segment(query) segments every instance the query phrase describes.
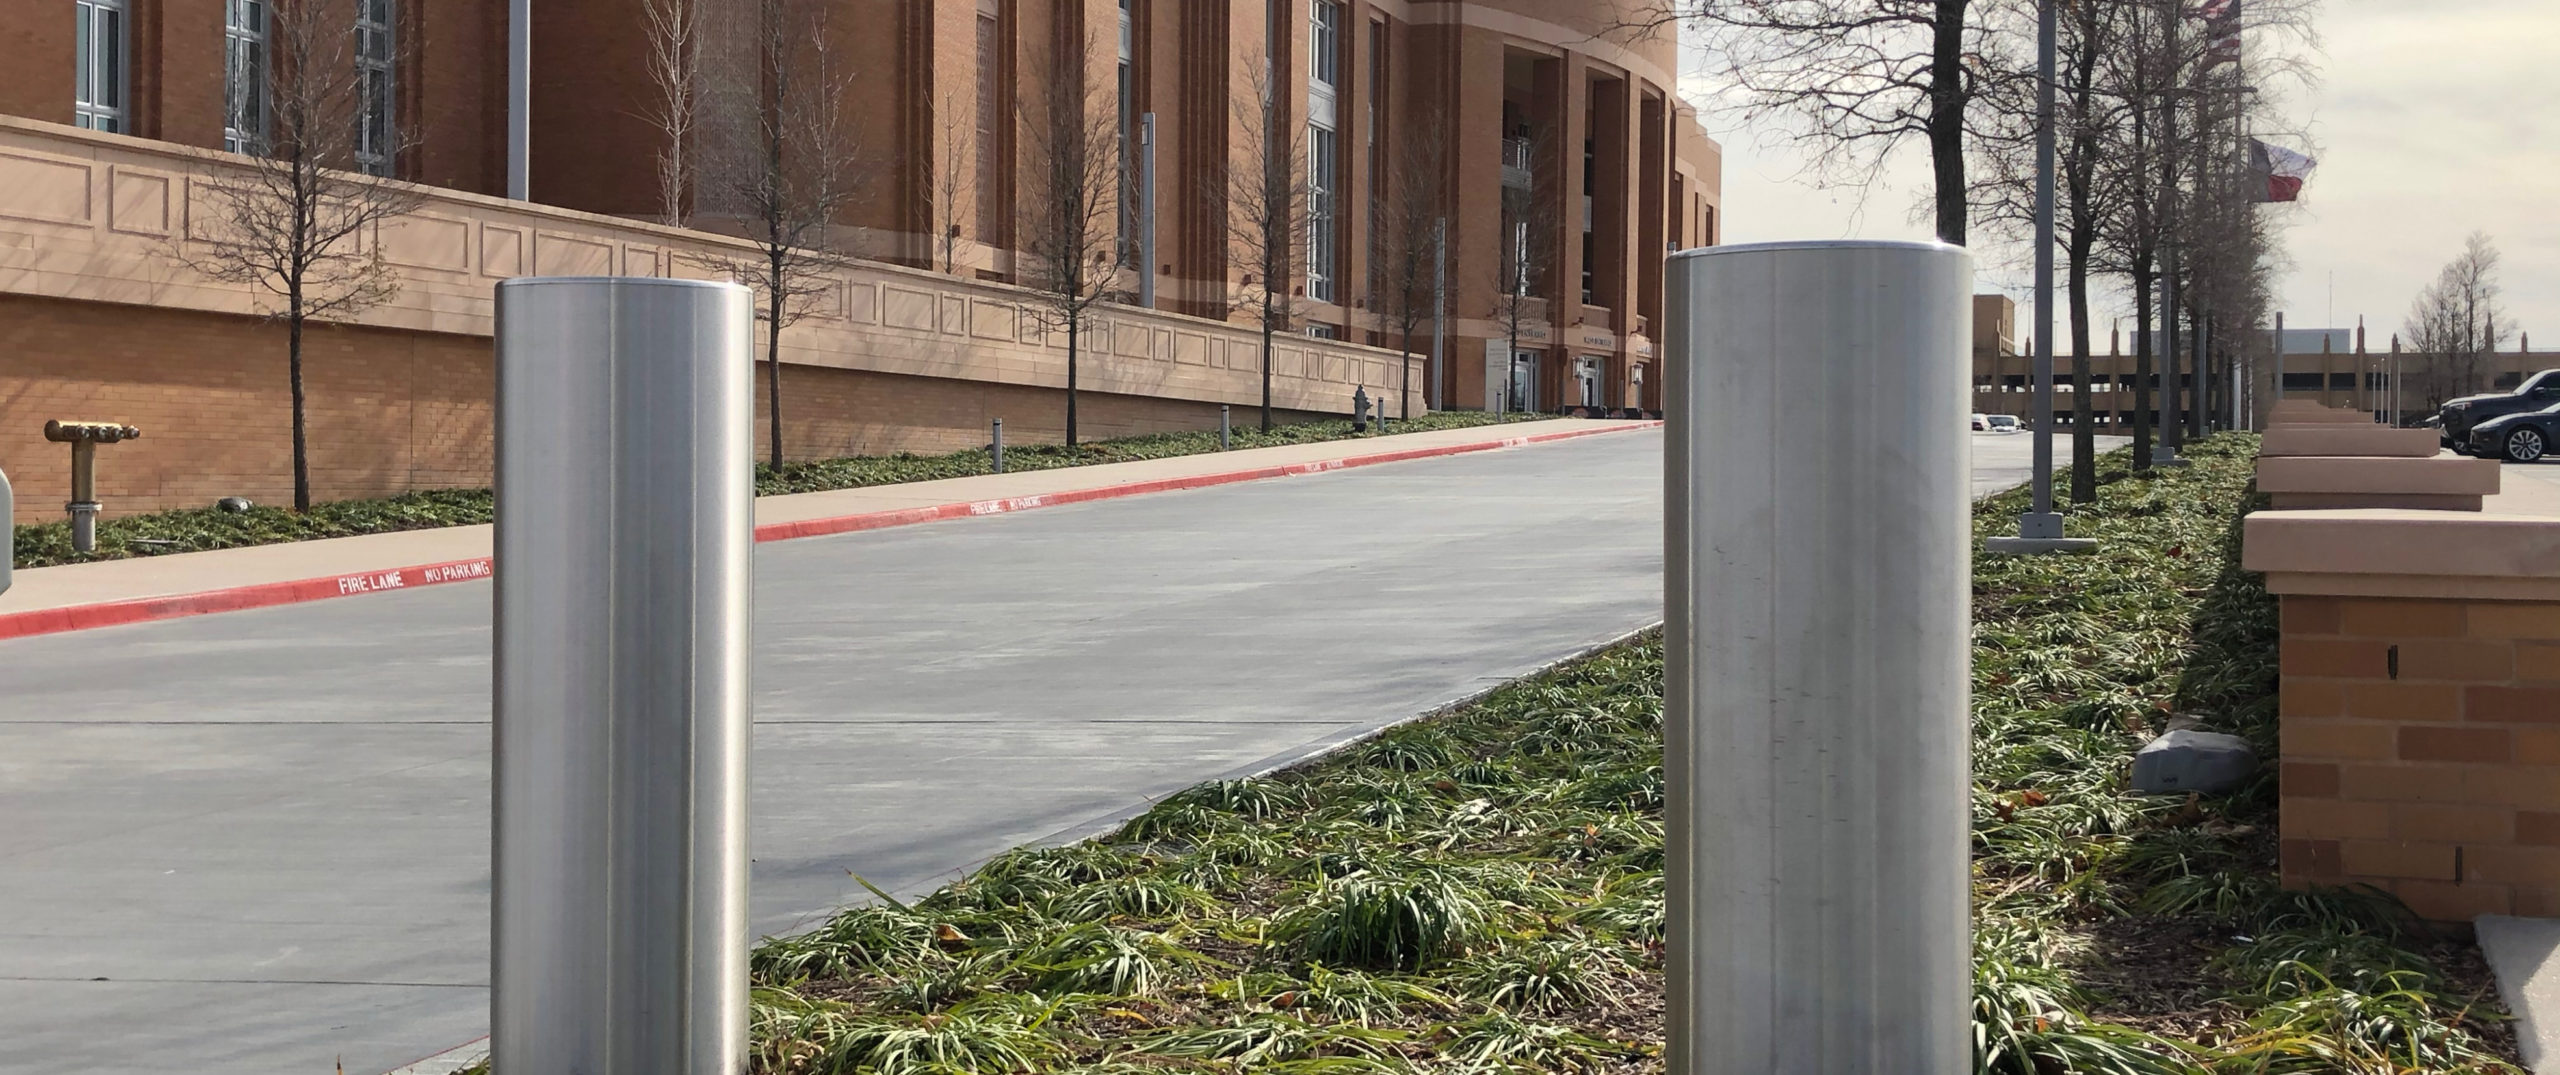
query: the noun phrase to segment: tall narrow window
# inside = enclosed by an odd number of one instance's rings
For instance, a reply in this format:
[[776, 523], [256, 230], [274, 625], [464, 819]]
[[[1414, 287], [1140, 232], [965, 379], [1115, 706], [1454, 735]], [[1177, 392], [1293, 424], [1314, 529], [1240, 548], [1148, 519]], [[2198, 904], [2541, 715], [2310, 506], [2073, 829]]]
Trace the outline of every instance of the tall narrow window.
[[981, 13], [976, 20], [977, 58], [977, 118], [975, 175], [976, 227], [978, 241], [993, 246], [1005, 242], [1003, 188], [1003, 62], [1000, 20], [994, 13]]
[[1361, 92], [1365, 107], [1368, 163], [1367, 192], [1373, 210], [1368, 230], [1369, 242], [1364, 281], [1370, 291], [1375, 292], [1381, 266], [1384, 262], [1385, 214], [1378, 212], [1391, 188], [1381, 126], [1381, 118], [1387, 92], [1387, 26], [1383, 20], [1372, 20], [1369, 25], [1367, 66], [1368, 80]]
[[1139, 229], [1136, 174], [1136, 142], [1138, 125], [1134, 68], [1135, 42], [1131, 0], [1119, 0], [1118, 25], [1117, 108], [1119, 179], [1118, 186], [1120, 263], [1127, 266], [1136, 264]]
[[1311, 230], [1308, 257], [1308, 298], [1321, 302], [1336, 301], [1335, 287], [1337, 254], [1334, 174], [1338, 165], [1337, 133], [1330, 128], [1310, 126], [1309, 143], [1309, 180], [1307, 187], [1309, 226]]
[[394, 173], [398, 134], [396, 122], [396, 53], [394, 0], [359, 0], [356, 34], [356, 65], [362, 91], [355, 154], [358, 167], [367, 174], [386, 176]]
[[112, 132], [127, 131], [127, 0], [77, 0], [75, 7], [75, 124], [82, 128]]
[[266, 140], [267, 50], [267, 0], [225, 0], [225, 105], [226, 111], [225, 148], [232, 152], [263, 153]]
[[1334, 202], [1338, 183], [1339, 153], [1335, 105], [1340, 72], [1342, 5], [1336, 0], [1318, 0], [1311, 6], [1307, 192], [1310, 234], [1306, 295], [1317, 302], [1336, 302], [1337, 250]]

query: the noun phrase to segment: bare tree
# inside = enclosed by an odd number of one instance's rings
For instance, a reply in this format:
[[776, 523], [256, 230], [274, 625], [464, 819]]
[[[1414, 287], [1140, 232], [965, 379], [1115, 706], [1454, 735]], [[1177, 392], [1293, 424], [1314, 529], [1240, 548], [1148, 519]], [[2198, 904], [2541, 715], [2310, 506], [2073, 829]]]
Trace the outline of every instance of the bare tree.
[[1310, 185], [1303, 169], [1304, 147], [1293, 125], [1283, 122], [1268, 71], [1257, 67], [1249, 76], [1250, 94], [1235, 101], [1236, 147], [1228, 160], [1220, 191], [1228, 211], [1231, 259], [1241, 270], [1236, 303], [1251, 313], [1261, 335], [1261, 429], [1273, 429], [1273, 372], [1275, 335], [1291, 329], [1305, 302], [1298, 273], [1308, 260], [1314, 225]]
[[864, 176], [854, 127], [845, 105], [854, 93], [854, 72], [833, 53], [826, 4], [812, 0], [750, 0], [754, 17], [753, 52], [713, 73], [712, 92], [721, 98], [703, 133], [712, 144], [703, 160], [702, 183], [723, 214], [734, 214], [739, 231], [757, 248], [753, 258], [726, 262], [725, 267], [755, 290], [766, 337], [770, 465], [779, 468], [785, 463], [782, 377], [779, 344], [783, 330], [810, 313], [817, 300], [837, 287], [836, 271], [853, 259], [838, 239], [839, 216], [854, 204]]
[[359, 171], [391, 172], [413, 144], [399, 127], [385, 72], [405, 66], [407, 44], [358, 37], [359, 0], [305, 0], [269, 8], [266, 63], [258, 69], [264, 97], [231, 101], [232, 123], [244, 133], [246, 160], [202, 184], [200, 246], [181, 238], [176, 255], [188, 266], [214, 279], [249, 285], [267, 293], [267, 314], [286, 323], [295, 511], [307, 511], [311, 503], [303, 342], [308, 321], [345, 318], [393, 297], [401, 282], [382, 257], [380, 226], [414, 209], [423, 197], [416, 188]]
[[1040, 297], [1029, 310], [1045, 327], [1067, 333], [1065, 441], [1070, 448], [1078, 443], [1077, 396], [1082, 330], [1088, 312], [1108, 297], [1117, 281], [1120, 246], [1116, 217], [1121, 178], [1117, 109], [1086, 79], [1083, 60], [1095, 51], [1088, 37], [1078, 47], [1056, 49], [1036, 79], [1037, 90], [1017, 102], [1027, 158], [1031, 161], [1021, 202], [1023, 251], [1029, 260], [1024, 282]]
[[1371, 224], [1376, 233], [1375, 263], [1371, 266], [1369, 306], [1379, 317], [1383, 328], [1399, 333], [1403, 375], [1399, 419], [1408, 418], [1411, 396], [1410, 372], [1415, 330], [1434, 311], [1436, 257], [1445, 238], [1445, 216], [1440, 183], [1445, 163], [1448, 125], [1444, 111], [1436, 109], [1415, 117], [1410, 130], [1399, 137], [1390, 175], [1373, 178], [1374, 200]]
[[942, 137], [938, 148], [934, 182], [935, 241], [939, 252], [942, 272], [956, 273], [956, 254], [961, 232], [962, 200], [974, 193], [973, 172], [977, 148], [975, 144], [976, 126], [974, 115], [961, 111], [953, 96], [945, 94], [938, 114]]
[[2403, 331], [2412, 347], [2430, 368], [2422, 380], [2429, 408], [2479, 389], [2496, 350], [2512, 332], [2512, 323], [2506, 322], [2497, 275], [2501, 256], [2488, 234], [2476, 231], [2466, 238], [2464, 251], [2441, 269], [2438, 277], [2415, 298]]
[[1971, 64], [1980, 29], [1970, 21], [1970, 0], [1663, 0], [1643, 27], [1683, 22], [1698, 33], [1710, 62], [1709, 74], [1733, 90], [1708, 106], [1757, 127], [1779, 119], [1799, 127], [1794, 140], [1807, 148], [1822, 171], [1863, 184], [1909, 138], [1923, 139], [1931, 155], [1936, 235], [1959, 246], [1967, 241], [1966, 108], [1981, 87], [1981, 74]]
[[686, 226], [688, 198], [698, 180], [693, 144], [704, 92], [702, 64], [711, 0], [639, 0], [646, 39], [646, 62], [656, 95], [646, 116], [664, 139], [655, 158], [663, 221], [672, 226]]
[[1506, 341], [1505, 368], [1516, 362], [1524, 329], [1529, 323], [1546, 319], [1549, 308], [1544, 292], [1556, 263], [1559, 223], [1543, 139], [1532, 135], [1526, 148], [1530, 163], [1527, 186], [1505, 186], [1501, 195], [1500, 251], [1494, 263], [1495, 285], [1491, 316], [1503, 327]]

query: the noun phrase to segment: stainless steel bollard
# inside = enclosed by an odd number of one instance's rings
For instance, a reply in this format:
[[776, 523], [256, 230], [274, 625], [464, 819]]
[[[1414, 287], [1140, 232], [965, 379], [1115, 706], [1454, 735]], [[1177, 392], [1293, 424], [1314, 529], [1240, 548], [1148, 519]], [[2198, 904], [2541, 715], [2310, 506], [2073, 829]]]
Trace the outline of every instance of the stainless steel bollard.
[[5, 472], [0, 470], [0, 593], [5, 593], [11, 586], [14, 557], [14, 494]]
[[751, 292], [737, 284], [659, 279], [514, 278], [497, 286], [497, 461], [492, 1069], [504, 1074], [734, 1075], [746, 1066], [748, 655], [752, 507]]
[[1230, 405], [1221, 405], [1221, 420], [1219, 430], [1219, 443], [1221, 452], [1229, 450], [1231, 446], [1231, 424]]
[[1005, 474], [1003, 434], [1003, 421], [999, 418], [992, 421], [991, 440], [990, 447], [992, 472], [996, 474]]
[[[1666, 383], [1666, 752], [1669, 1012], [1667, 1070], [1684, 1075], [1970, 1071], [1967, 772], [1971, 260], [1963, 249], [1924, 242], [1807, 242], [1704, 248], [1669, 258]], [[1838, 404], [1808, 424], [1807, 400]]]

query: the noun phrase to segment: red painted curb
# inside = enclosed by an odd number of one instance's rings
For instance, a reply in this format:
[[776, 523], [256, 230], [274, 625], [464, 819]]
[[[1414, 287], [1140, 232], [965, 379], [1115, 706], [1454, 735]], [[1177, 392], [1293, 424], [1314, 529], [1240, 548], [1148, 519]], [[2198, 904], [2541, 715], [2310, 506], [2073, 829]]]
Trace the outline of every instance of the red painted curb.
[[[354, 574], [265, 583], [193, 593], [0, 614], [0, 639], [32, 636], [484, 579], [494, 577], [493, 559], [484, 557]], [[1659, 426], [1657, 421], [1602, 429], [1571, 430], [1463, 444], [1399, 450], [1368, 455], [1105, 486], [1020, 497], [954, 503], [761, 525], [753, 533], [757, 543], [871, 530], [979, 515], [1000, 514], [1046, 507], [1500, 449]]]

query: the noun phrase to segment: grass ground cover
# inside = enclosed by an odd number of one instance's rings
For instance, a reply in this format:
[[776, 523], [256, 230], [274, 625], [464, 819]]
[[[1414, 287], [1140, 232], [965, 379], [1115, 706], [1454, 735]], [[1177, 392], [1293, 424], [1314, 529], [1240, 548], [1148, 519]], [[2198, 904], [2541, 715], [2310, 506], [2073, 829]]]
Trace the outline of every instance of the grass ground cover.
[[[389, 498], [322, 503], [301, 514], [268, 505], [235, 514], [206, 508], [123, 516], [98, 524], [96, 553], [84, 557], [72, 551], [67, 521], [15, 527], [15, 565], [26, 568], [172, 552], [206, 550], [483, 523], [492, 519], [492, 493], [483, 488], [422, 491]], [[758, 465], [758, 495], [824, 491], [987, 474], [992, 464], [984, 449], [938, 455], [905, 454], [844, 458], [787, 464], [778, 470]], [[1144, 435], [1086, 443], [1072, 450], [1060, 445], [1008, 445], [1005, 454], [1009, 473], [1210, 453], [1219, 450], [1215, 429], [1206, 431]], [[1353, 438], [1347, 419], [1280, 425], [1268, 433], [1243, 427], [1233, 431], [1232, 444], [1237, 450]], [[1390, 423], [1389, 433], [1409, 433], [1543, 419], [1546, 415], [1443, 412]]]
[[[1648, 1072], [1662, 1070], [1661, 648], [1649, 636], [1287, 773], [1203, 785], [1171, 797], [1109, 836], [1073, 846], [1015, 850], [926, 898], [849, 909], [814, 933], [765, 943], [754, 956], [756, 1071], [898, 1075], [957, 1072]], [[2509, 1072], [2513, 1048], [2476, 953], [2422, 932], [2389, 897], [2367, 892], [2283, 892], [2275, 886], [2272, 777], [2227, 798], [2136, 798], [2122, 787], [2131, 752], [2177, 713], [2274, 747], [2274, 609], [2257, 581], [2237, 569], [2237, 518], [2248, 507], [2252, 438], [2224, 435], [2195, 446], [2190, 469], [2134, 478], [2111, 456], [2099, 503], [2074, 515], [2073, 530], [2104, 542], [2089, 558], [1981, 558], [1976, 573], [1976, 1045], [1980, 1070], [2012, 1073]], [[2021, 503], [2002, 496], [1977, 512], [1980, 534], [2009, 530]]]

